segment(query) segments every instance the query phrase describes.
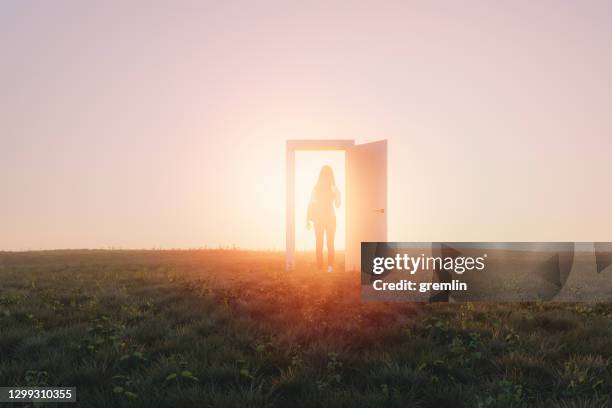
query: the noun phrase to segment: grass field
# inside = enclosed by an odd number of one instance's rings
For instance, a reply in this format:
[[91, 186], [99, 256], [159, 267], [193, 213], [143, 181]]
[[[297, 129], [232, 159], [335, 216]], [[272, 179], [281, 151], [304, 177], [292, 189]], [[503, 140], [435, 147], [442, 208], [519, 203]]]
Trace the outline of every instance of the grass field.
[[77, 386], [79, 406], [105, 407], [118, 406], [166, 407], [193, 406], [230, 407], [406, 406], [425, 407], [503, 407], [518, 406], [565, 407], [612, 407], [612, 304], [458, 304], [360, 303], [358, 275], [349, 273], [326, 274], [304, 269], [288, 274], [283, 271], [283, 253], [207, 250], [201, 251], [55, 251], [0, 254], [0, 386]]

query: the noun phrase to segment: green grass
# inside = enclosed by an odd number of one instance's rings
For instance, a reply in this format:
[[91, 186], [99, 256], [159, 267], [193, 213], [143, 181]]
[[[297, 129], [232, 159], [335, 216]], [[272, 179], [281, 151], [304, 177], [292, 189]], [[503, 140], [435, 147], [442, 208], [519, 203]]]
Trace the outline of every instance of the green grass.
[[612, 406], [612, 310], [611, 304], [380, 304], [362, 304], [359, 299], [359, 276], [348, 273], [322, 274], [305, 268], [290, 274], [283, 272], [283, 253], [233, 251], [52, 251], [23, 253], [0, 253], [0, 386], [77, 386], [79, 406], [106, 407], [116, 406], [307, 407], [366, 407], [370, 406], [461, 407], [603, 407]]

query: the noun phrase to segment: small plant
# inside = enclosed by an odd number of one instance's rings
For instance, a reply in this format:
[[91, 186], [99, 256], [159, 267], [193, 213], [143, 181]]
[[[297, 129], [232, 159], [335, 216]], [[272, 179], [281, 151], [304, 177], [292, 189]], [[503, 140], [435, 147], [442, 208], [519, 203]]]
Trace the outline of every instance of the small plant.
[[24, 297], [22, 295], [16, 294], [7, 294], [3, 295], [0, 295], [0, 306], [6, 306], [17, 305], [21, 303], [22, 303]]
[[199, 379], [195, 376], [194, 376], [192, 372], [188, 370], [182, 370], [184, 371], [170, 373], [165, 379], [165, 382], [169, 383], [174, 382], [179, 382], [180, 380], [184, 380], [192, 382], [199, 382]]
[[177, 281], [177, 275], [178, 277], [176, 270], [172, 269], [168, 269], [166, 273], [167, 280], [171, 283], [173, 283]]
[[118, 375], [113, 377], [113, 381], [117, 384], [113, 388], [113, 394], [127, 399], [128, 400], [135, 400], [138, 398], [138, 394], [130, 390], [134, 385], [133, 381], [127, 376], [122, 375]]
[[25, 374], [24, 381], [25, 379], [25, 385], [29, 387], [40, 387], [47, 386], [48, 376], [47, 371], [27, 370]]
[[188, 363], [187, 361], [178, 361], [179, 369], [172, 372], [165, 377], [164, 381], [167, 385], [171, 384], [192, 383], [199, 383], [200, 380], [189, 370], [187, 369]]
[[340, 371], [343, 365], [341, 361], [338, 360], [338, 354], [334, 352], [329, 352], [325, 375], [320, 379], [316, 381], [317, 388], [321, 391], [328, 388], [334, 384], [338, 384], [341, 382], [342, 378]]
[[324, 380], [327, 387], [333, 383], [338, 384], [341, 382], [342, 378], [340, 371], [342, 369], [343, 363], [338, 360], [338, 354], [335, 352], [328, 352], [328, 359], [326, 367], [326, 376]]
[[256, 353], [261, 354], [265, 353], [267, 345], [268, 344], [262, 341], [260, 341], [254, 346], [254, 351], [255, 349]]
[[480, 333], [474, 332], [470, 332], [468, 335], [468, 339], [467, 344], [470, 349], [474, 350], [479, 348], [482, 346], [482, 342]]
[[521, 404], [524, 396], [522, 386], [514, 384], [510, 381], [506, 380], [501, 380], [493, 386], [491, 390], [487, 392], [482, 396], [477, 398], [477, 408], [493, 408], [497, 407], [501, 408], [517, 406]]
[[482, 356], [482, 352], [479, 350], [482, 350], [484, 345], [480, 333], [473, 332], [468, 333], [467, 346], [471, 351], [470, 355], [471, 359], [476, 360], [480, 359]]
[[513, 346], [519, 343], [520, 341], [520, 336], [512, 329], [504, 336], [504, 340], [507, 345]]
[[266, 337], [268, 338], [259, 338], [252, 347], [258, 357], [264, 357], [269, 356], [272, 350], [273, 342], [270, 337]]
[[304, 361], [300, 353], [299, 352], [295, 352], [295, 353], [291, 355], [291, 359], [290, 364], [292, 367], [301, 367], [304, 363]]
[[450, 333], [450, 322], [446, 320], [435, 317], [427, 320], [425, 327], [428, 331], [430, 336], [434, 339], [438, 341], [447, 341], [449, 337]]
[[459, 319], [462, 328], [465, 328], [467, 324], [475, 309], [474, 304], [470, 302], [463, 304], [459, 307], [460, 312]]
[[144, 363], [148, 361], [144, 356], [142, 352], [136, 351], [134, 353], [128, 354], [123, 355], [120, 359], [120, 364], [123, 368], [128, 369], [132, 369], [136, 368]]
[[115, 386], [113, 389], [113, 393], [118, 395], [122, 395], [126, 397], [126, 398], [130, 400], [134, 400], [138, 398], [138, 394], [135, 393], [124, 389], [123, 387], [119, 386]]
[[254, 380], [254, 376], [249, 369], [245, 360], [237, 360], [236, 362], [238, 366], [239, 370], [240, 377], [243, 378], [250, 380]]
[[41, 330], [41, 332], [44, 328], [41, 320], [37, 319], [33, 314], [28, 314], [27, 316], [28, 320], [32, 323], [37, 330]]
[[82, 339], [80, 343], [71, 345], [74, 350], [89, 354], [96, 353], [101, 348], [108, 345], [118, 347], [122, 344], [119, 333], [124, 327], [114, 323], [106, 316], [102, 316], [102, 317], [94, 319], [86, 330], [87, 335]]
[[592, 307], [585, 305], [576, 305], [574, 309], [575, 312], [581, 315], [590, 316], [594, 314], [594, 311]]
[[604, 382], [600, 375], [592, 368], [584, 364], [578, 364], [578, 362], [574, 360], [565, 362], [562, 376], [566, 382], [566, 389], [562, 392], [567, 396], [576, 396], [582, 394], [588, 394], [598, 390]]
[[458, 337], [453, 339], [451, 343], [449, 348], [452, 354], [461, 357], [466, 353], [467, 349], [463, 342], [461, 338]]

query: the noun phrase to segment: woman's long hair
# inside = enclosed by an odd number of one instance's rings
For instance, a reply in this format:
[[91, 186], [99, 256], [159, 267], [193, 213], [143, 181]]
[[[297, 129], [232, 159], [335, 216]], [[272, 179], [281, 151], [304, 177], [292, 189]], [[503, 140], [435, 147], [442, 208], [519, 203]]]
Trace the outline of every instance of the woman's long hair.
[[335, 182], [334, 175], [332, 169], [329, 165], [324, 165], [321, 169], [318, 180], [315, 186], [315, 190], [317, 194], [324, 194], [328, 193], [328, 194], [332, 192], [332, 187], [335, 187]]

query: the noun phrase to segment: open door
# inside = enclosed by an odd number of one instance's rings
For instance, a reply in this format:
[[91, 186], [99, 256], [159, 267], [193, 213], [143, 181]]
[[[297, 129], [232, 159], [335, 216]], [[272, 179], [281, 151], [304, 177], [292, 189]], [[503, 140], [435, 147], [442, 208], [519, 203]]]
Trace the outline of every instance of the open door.
[[387, 140], [352, 146], [346, 150], [346, 174], [347, 178], [346, 207], [346, 245], [345, 270], [360, 270], [361, 260], [361, 242], [382, 242], [387, 240]]

